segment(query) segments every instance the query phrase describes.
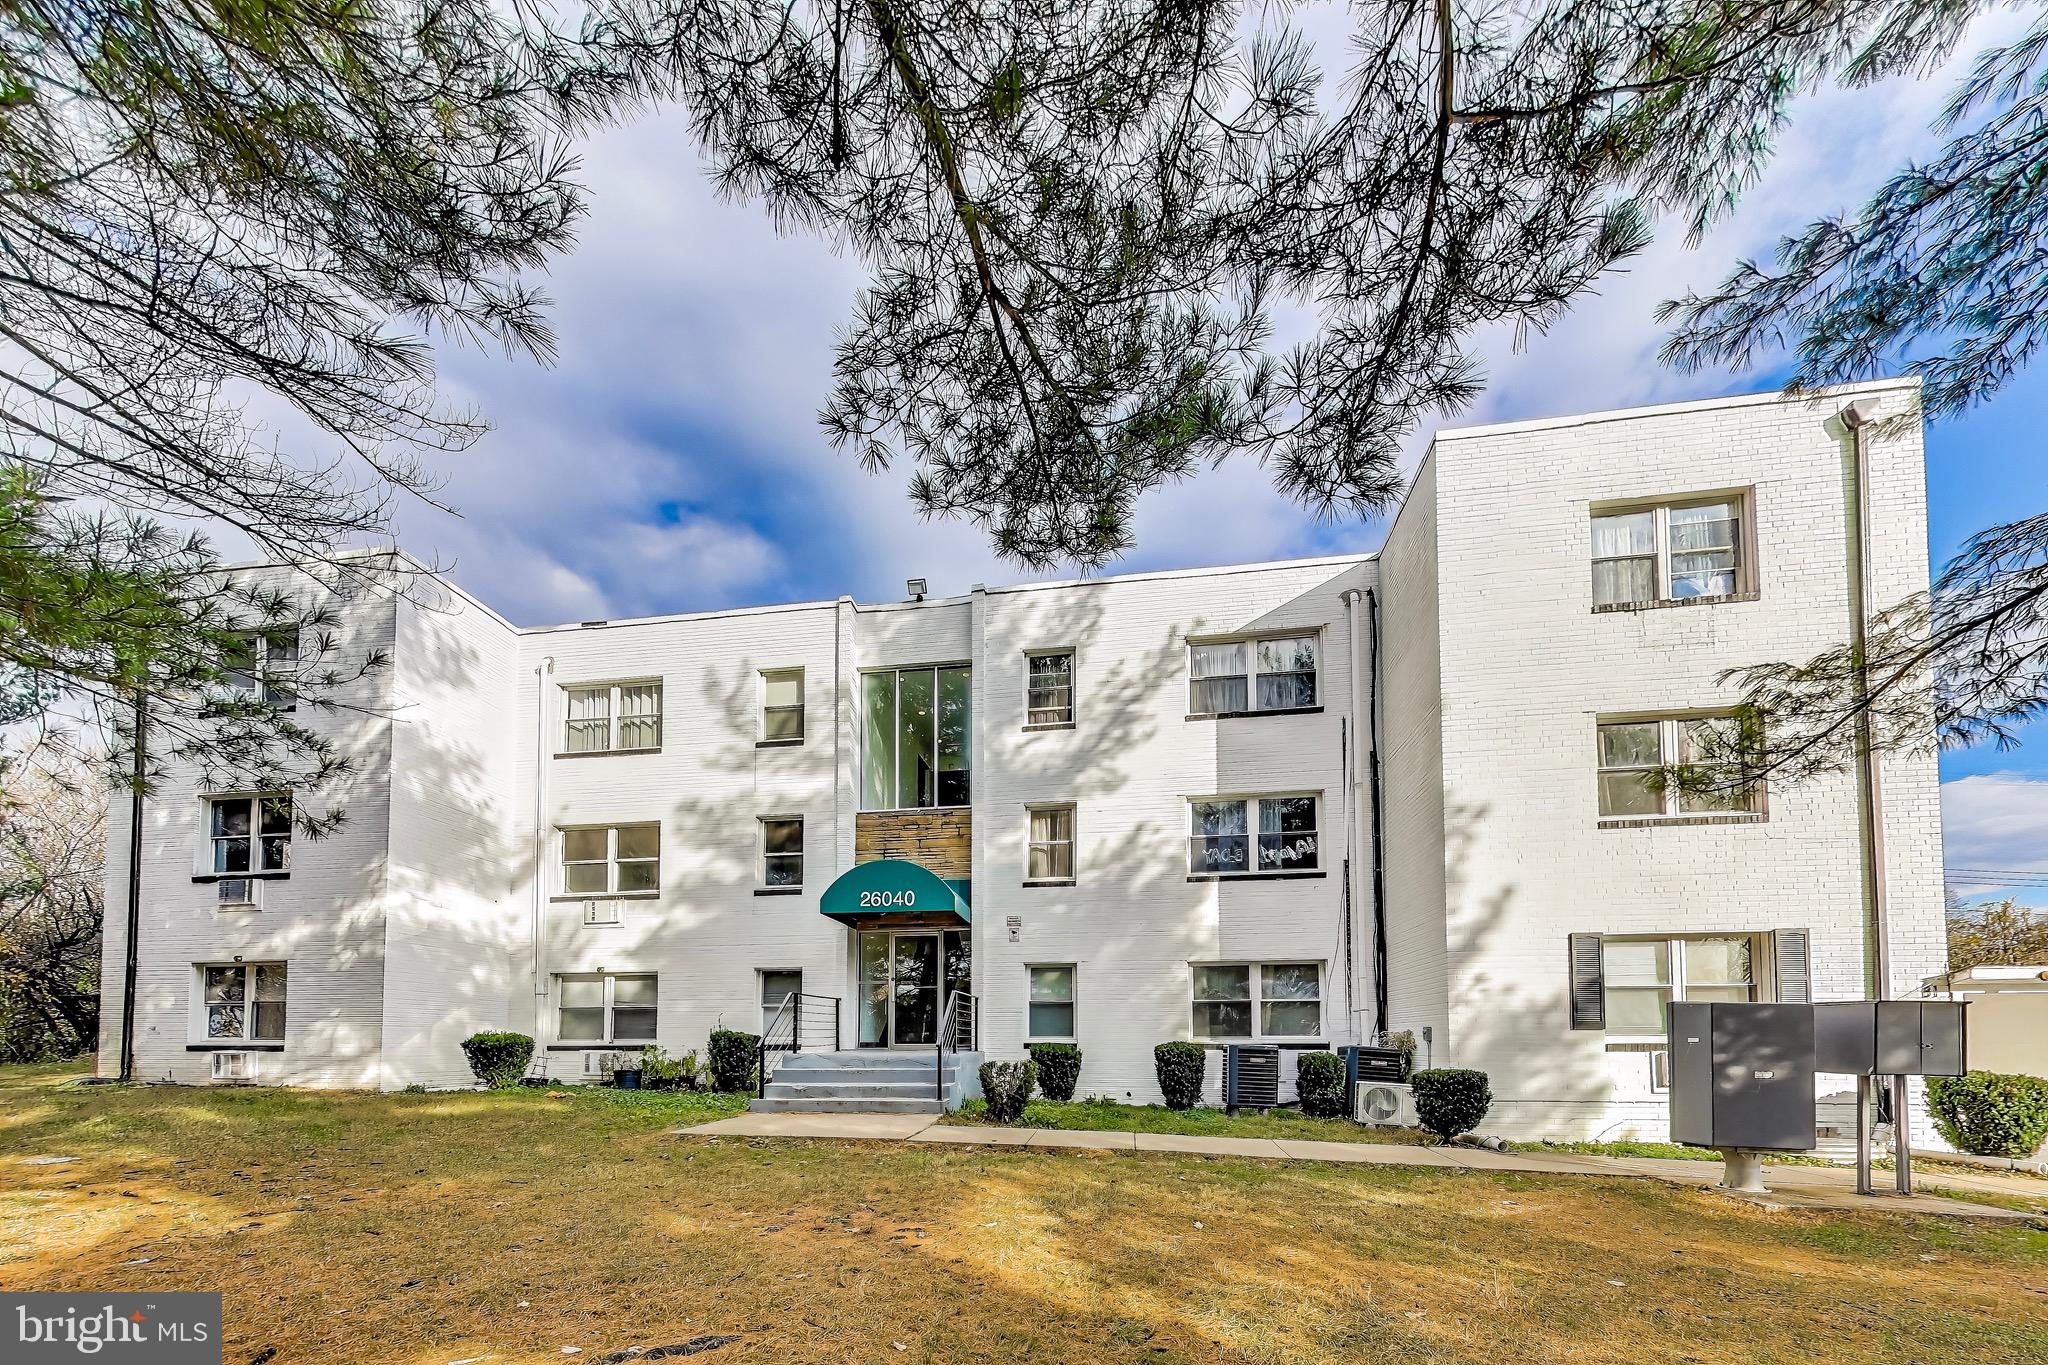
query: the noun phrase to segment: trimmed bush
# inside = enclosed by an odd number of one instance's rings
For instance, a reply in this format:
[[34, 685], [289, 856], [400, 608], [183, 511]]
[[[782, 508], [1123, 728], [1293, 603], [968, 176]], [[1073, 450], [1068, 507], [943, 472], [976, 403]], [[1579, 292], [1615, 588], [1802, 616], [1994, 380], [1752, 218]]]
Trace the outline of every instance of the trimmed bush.
[[1072, 1100], [1077, 1086], [1082, 1064], [1082, 1054], [1077, 1045], [1069, 1043], [1033, 1043], [1026, 1048], [1037, 1069], [1039, 1086], [1047, 1099], [1064, 1102]]
[[708, 1056], [713, 1089], [730, 1093], [743, 1092], [753, 1087], [758, 1058], [759, 1035], [743, 1031], [719, 1028], [713, 1030], [709, 1037]]
[[478, 1032], [464, 1040], [461, 1045], [472, 1071], [483, 1084], [491, 1089], [516, 1087], [531, 1060], [535, 1041], [529, 1036], [515, 1032]]
[[1397, 1050], [1402, 1054], [1402, 1073], [1404, 1078], [1412, 1074], [1417, 1050], [1417, 1041], [1414, 1032], [1410, 1030], [1395, 1030], [1382, 1033], [1379, 1040], [1380, 1046]]
[[2032, 1157], [2048, 1136], [2048, 1081], [2027, 1075], [1972, 1071], [1960, 1077], [1933, 1077], [1927, 1081], [1925, 1094], [1937, 1129], [1952, 1146], [1966, 1153], [2019, 1159]]
[[1343, 1061], [1336, 1053], [1324, 1051], [1308, 1051], [1299, 1054], [1297, 1062], [1297, 1091], [1302, 1114], [1314, 1117], [1336, 1117], [1343, 1115], [1346, 1085], [1346, 1069]]
[[1155, 1046], [1155, 1074], [1168, 1108], [1182, 1111], [1194, 1108], [1201, 1101], [1205, 1078], [1207, 1050], [1191, 1042], [1169, 1042]]
[[1038, 1070], [1035, 1062], [1027, 1061], [987, 1061], [978, 1068], [987, 1116], [993, 1123], [1006, 1124], [1014, 1123], [1019, 1119], [1038, 1079]]
[[1425, 1129], [1443, 1139], [1448, 1140], [1475, 1128], [1488, 1112], [1492, 1100], [1488, 1078], [1484, 1071], [1450, 1068], [1418, 1070], [1410, 1075], [1419, 1123]]

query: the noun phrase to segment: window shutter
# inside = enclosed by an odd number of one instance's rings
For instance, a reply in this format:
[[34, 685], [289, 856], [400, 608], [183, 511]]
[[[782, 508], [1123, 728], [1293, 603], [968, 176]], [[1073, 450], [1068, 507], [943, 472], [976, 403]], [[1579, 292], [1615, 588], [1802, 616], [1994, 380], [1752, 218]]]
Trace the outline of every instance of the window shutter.
[[1569, 954], [1571, 1001], [1571, 1027], [1575, 1030], [1604, 1030], [1604, 987], [1601, 938], [1598, 934], [1583, 933], [1569, 935]]
[[1807, 1004], [1812, 1000], [1810, 982], [1810, 931], [1804, 928], [1775, 930], [1771, 935], [1777, 986], [1777, 1000], [1782, 1003]]

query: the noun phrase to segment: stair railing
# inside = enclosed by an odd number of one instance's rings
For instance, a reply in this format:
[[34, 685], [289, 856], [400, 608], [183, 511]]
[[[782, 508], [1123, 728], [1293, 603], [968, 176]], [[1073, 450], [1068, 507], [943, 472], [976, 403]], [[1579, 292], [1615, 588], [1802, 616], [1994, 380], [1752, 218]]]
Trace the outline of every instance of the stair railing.
[[764, 1096], [772, 1069], [771, 1058], [780, 1053], [793, 1054], [809, 1047], [822, 1047], [824, 1038], [829, 1034], [831, 1051], [840, 1049], [840, 1028], [841, 998], [813, 994], [789, 993], [783, 999], [757, 1042], [757, 1098]]
[[935, 1098], [943, 1105], [945, 1098], [944, 1058], [949, 1048], [956, 1053], [973, 1050], [975, 1041], [977, 1004], [975, 995], [959, 990], [948, 997], [938, 1031], [935, 1053]]

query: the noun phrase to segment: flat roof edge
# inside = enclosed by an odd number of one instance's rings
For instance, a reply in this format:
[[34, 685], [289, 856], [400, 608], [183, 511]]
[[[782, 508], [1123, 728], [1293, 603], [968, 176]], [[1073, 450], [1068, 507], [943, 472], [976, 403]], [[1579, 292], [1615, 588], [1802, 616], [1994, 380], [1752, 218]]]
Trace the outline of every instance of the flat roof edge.
[[1917, 374], [1826, 386], [1794, 393], [1778, 389], [1745, 392], [1704, 399], [1685, 400], [1499, 423], [1438, 429], [1430, 444], [1554, 429], [1565, 429], [1609, 422], [1746, 407], [1817, 402], [1853, 394], [1921, 389], [1922, 383]]

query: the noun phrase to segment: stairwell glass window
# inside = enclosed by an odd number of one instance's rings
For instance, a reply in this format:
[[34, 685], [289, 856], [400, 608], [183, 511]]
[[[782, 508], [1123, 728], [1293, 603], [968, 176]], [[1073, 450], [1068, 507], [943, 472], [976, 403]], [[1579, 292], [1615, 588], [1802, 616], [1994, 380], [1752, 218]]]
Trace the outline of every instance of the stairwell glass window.
[[862, 676], [862, 809], [879, 810], [966, 806], [971, 788], [971, 709], [970, 668], [961, 665], [873, 671]]
[[799, 817], [761, 819], [763, 847], [763, 884], [768, 887], [801, 888], [804, 879], [803, 820]]
[[276, 630], [243, 632], [228, 637], [224, 645], [222, 664], [228, 689], [238, 696], [283, 709], [293, 709], [296, 701], [295, 687], [300, 661], [300, 636], [296, 627]]
[[209, 825], [212, 847], [211, 870], [215, 874], [239, 876], [255, 873], [281, 873], [289, 871], [293, 816], [292, 797], [285, 793], [215, 797], [209, 799]]
[[1034, 653], [1027, 656], [1026, 724], [1030, 726], [1071, 725], [1074, 720], [1074, 654], [1069, 651]]
[[1070, 964], [1028, 966], [1027, 1038], [1032, 1041], [1070, 1041], [1075, 1038], [1075, 966]]
[[281, 963], [242, 963], [202, 966], [200, 970], [205, 1037], [209, 1039], [281, 1043], [285, 1036], [287, 967]]
[[1597, 727], [1599, 816], [1606, 820], [1750, 815], [1762, 810], [1762, 781], [1740, 781], [1741, 766], [1746, 759], [1738, 722], [1733, 717], [1706, 715], [1601, 722]]
[[792, 743], [801, 741], [805, 734], [804, 672], [802, 668], [763, 670], [761, 675], [763, 704], [762, 721], [762, 740], [769, 743]]
[[1597, 609], [1733, 596], [1745, 588], [1744, 528], [1745, 500], [1737, 495], [1598, 512], [1592, 520], [1593, 605]]
[[1191, 824], [1189, 862], [1189, 875], [1224, 876], [1258, 873], [1307, 873], [1319, 869], [1319, 797], [1309, 794], [1199, 800], [1190, 802]]
[[595, 973], [557, 976], [557, 1041], [568, 1043], [644, 1043], [656, 1039], [658, 977], [653, 974], [629, 974]]
[[1238, 1040], [1314, 1038], [1321, 1034], [1321, 972], [1319, 963], [1266, 963], [1258, 964], [1193, 964], [1193, 1037], [1200, 1040]]
[[1758, 998], [1754, 961], [1754, 942], [1749, 936], [1685, 938], [1608, 938], [1601, 941], [1606, 1030], [1610, 1038], [1662, 1040], [1666, 1035], [1667, 1005], [1674, 1000], [1750, 1003]]
[[1033, 882], [1051, 882], [1070, 881], [1074, 879], [1074, 807], [1069, 804], [1032, 807], [1028, 809], [1028, 842], [1026, 880]]
[[660, 883], [660, 832], [656, 823], [600, 827], [566, 828], [561, 831], [563, 893], [589, 896], [652, 894], [658, 892]]
[[1318, 640], [1313, 634], [1194, 644], [1189, 647], [1189, 714], [1199, 716], [1307, 709], [1317, 705]]
[[566, 713], [563, 752], [570, 754], [649, 751], [661, 748], [662, 684], [656, 681], [571, 687], [566, 689]]

